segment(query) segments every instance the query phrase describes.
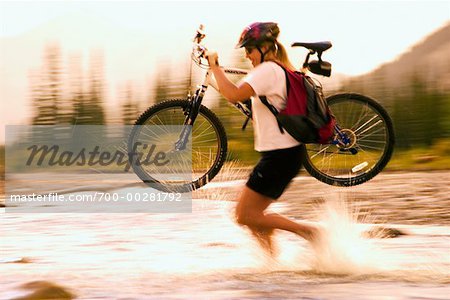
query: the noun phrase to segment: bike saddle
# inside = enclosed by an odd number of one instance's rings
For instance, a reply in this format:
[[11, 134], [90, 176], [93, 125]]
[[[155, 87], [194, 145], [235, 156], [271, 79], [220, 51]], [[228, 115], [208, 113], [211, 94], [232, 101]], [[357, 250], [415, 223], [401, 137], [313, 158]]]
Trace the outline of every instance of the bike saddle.
[[331, 42], [327, 41], [322, 41], [324, 42], [308, 43], [300, 42], [296, 42], [291, 45], [291, 47], [296, 47], [300, 46], [318, 52], [323, 52], [332, 47], [332, 46]]

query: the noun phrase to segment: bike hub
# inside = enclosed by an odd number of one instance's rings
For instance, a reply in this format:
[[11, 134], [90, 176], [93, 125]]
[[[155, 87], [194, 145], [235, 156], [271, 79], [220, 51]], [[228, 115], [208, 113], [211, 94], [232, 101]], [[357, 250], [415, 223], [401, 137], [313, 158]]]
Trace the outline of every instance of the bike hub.
[[336, 146], [341, 150], [349, 150], [354, 149], [355, 143], [356, 145], [356, 140], [357, 138], [355, 133], [350, 129], [341, 129], [339, 133], [336, 135], [335, 139], [337, 142]]

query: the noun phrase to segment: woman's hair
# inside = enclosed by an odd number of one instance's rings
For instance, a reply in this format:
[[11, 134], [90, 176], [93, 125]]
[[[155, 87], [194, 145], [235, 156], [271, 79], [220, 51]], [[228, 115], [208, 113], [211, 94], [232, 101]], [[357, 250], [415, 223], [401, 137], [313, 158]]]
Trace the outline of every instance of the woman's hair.
[[277, 60], [287, 68], [291, 70], [295, 70], [296, 69], [290, 61], [287, 52], [285, 48], [281, 43], [276, 40], [274, 41], [268, 41], [263, 43], [262, 46], [267, 46], [269, 51], [268, 54], [271, 53], [274, 57]]

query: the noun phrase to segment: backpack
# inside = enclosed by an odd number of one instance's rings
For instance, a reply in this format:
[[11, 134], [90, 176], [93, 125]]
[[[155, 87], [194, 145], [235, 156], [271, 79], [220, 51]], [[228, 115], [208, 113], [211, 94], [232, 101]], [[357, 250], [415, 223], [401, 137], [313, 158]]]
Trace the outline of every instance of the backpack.
[[270, 104], [265, 96], [258, 96], [262, 101], [276, 117], [280, 130], [283, 134], [285, 130], [298, 141], [304, 143], [311, 143], [326, 144], [330, 142], [334, 133], [334, 128], [336, 121], [328, 106], [321, 87], [315, 83], [313, 79], [303, 73], [290, 70], [279, 64], [285, 72], [287, 89], [287, 99], [286, 107], [279, 112], [274, 106]]

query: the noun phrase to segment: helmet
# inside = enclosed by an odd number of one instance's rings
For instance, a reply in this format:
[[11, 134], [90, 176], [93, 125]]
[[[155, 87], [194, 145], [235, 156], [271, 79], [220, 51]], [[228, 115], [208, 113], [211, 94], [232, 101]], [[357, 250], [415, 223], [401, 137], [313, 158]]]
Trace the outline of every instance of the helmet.
[[267, 41], [275, 41], [278, 36], [280, 31], [277, 23], [271, 22], [255, 22], [246, 27], [241, 34], [238, 44], [235, 46], [238, 48], [249, 46], [259, 46], [262, 42]]

